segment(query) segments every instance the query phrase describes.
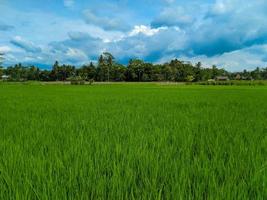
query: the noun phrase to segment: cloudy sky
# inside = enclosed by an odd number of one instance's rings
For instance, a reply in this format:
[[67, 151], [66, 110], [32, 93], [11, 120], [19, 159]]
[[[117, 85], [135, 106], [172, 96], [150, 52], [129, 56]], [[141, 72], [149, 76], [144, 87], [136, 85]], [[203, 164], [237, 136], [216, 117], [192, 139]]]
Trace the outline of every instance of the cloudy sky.
[[163, 63], [175, 58], [193, 62], [201, 61], [206, 67], [215, 64], [228, 70], [235, 71], [246, 69], [252, 69], [258, 66], [267, 67], [267, 0], [261, 0], [246, 1], [240, 0], [117, 0], [0, 0], [0, 51], [5, 53], [5, 65], [10, 65], [19, 62], [26, 64], [34, 64], [44, 67], [49, 67], [56, 60], [62, 63], [79, 65], [97, 60], [98, 55], [105, 50], [112, 53], [119, 62], [126, 63], [131, 58], [140, 58], [150, 62]]

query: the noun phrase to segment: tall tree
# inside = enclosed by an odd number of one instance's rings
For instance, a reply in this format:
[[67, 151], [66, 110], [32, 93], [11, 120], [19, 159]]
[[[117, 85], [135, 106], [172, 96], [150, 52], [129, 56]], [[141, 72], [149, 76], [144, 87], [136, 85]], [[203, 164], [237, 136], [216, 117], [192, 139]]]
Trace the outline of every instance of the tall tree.
[[55, 62], [52, 69], [52, 74], [53, 80], [54, 78], [57, 82], [59, 79], [59, 73], [58, 75], [59, 71], [59, 63], [60, 62], [56, 61]]
[[2, 66], [1, 66], [4, 59], [4, 56], [3, 58], [4, 54], [2, 53], [0, 53], [0, 78], [1, 78], [3, 74], [3, 70]]
[[3, 74], [3, 69], [0, 65], [0, 80], [2, 78]]
[[112, 69], [113, 63], [114, 58], [112, 54], [108, 52], [104, 52], [103, 55], [105, 56], [107, 68], [108, 74], [108, 83], [110, 80], [110, 70]]
[[4, 58], [4, 53], [0, 53], [0, 67], [2, 65]]
[[103, 55], [101, 54], [98, 60], [97, 75], [97, 79], [100, 81], [104, 81], [105, 79], [105, 63]]
[[90, 80], [95, 79], [96, 75], [96, 69], [93, 63], [92, 62], [88, 65], [84, 65], [79, 69], [77, 69], [78, 75], [84, 79], [86, 80]]
[[195, 81], [199, 81], [203, 80], [203, 77], [201, 67], [202, 66], [201, 62], [198, 62], [195, 67], [194, 70], [195, 75], [194, 80]]
[[112, 54], [108, 52], [104, 52], [104, 53], [100, 55], [98, 62], [98, 74], [101, 82], [102, 81], [110, 81], [110, 72], [112, 69], [114, 58]]
[[129, 81], [142, 81], [142, 79], [144, 71], [144, 61], [139, 59], [131, 59], [129, 62], [128, 67], [128, 71], [127, 73]]
[[261, 80], [262, 79], [261, 72], [260, 68], [258, 66], [255, 70], [251, 71], [251, 77], [256, 80]]

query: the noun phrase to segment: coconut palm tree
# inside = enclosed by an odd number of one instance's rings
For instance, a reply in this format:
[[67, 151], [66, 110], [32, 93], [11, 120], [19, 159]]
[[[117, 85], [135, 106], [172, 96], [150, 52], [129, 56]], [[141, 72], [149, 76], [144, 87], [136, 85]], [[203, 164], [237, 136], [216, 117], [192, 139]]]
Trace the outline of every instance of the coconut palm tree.
[[111, 70], [114, 58], [112, 54], [108, 52], [104, 52], [103, 54], [106, 60], [108, 73], [108, 83], [110, 80], [110, 70]]

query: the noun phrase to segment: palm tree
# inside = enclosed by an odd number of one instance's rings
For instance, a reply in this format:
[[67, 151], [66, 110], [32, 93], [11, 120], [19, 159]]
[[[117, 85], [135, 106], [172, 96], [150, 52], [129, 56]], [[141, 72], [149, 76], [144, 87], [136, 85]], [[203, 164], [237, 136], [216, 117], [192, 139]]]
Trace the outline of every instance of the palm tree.
[[102, 81], [105, 79], [105, 74], [104, 70], [105, 66], [105, 62], [102, 54], [101, 54], [98, 60], [98, 67], [97, 69], [98, 73], [97, 73], [99, 77], [99, 80]]
[[98, 74], [101, 81], [108, 81], [109, 83], [110, 79], [110, 71], [112, 70], [111, 68], [113, 65], [114, 58], [111, 53], [107, 52], [105, 52], [101, 54], [98, 60], [98, 70], [99, 70]]
[[108, 75], [108, 83], [110, 80], [110, 69], [112, 66], [114, 58], [112, 54], [108, 52], [104, 52], [103, 54], [105, 57], [107, 61], [107, 65]]

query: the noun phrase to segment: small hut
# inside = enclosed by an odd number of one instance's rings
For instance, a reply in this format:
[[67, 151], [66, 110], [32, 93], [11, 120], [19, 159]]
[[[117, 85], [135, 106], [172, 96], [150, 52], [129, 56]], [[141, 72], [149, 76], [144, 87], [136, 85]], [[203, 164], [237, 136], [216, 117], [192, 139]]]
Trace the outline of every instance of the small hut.
[[11, 77], [7, 75], [2, 75], [1, 78], [4, 82], [5, 81], [9, 79]]
[[229, 77], [225, 76], [218, 76], [214, 79], [217, 81], [229, 81]]

